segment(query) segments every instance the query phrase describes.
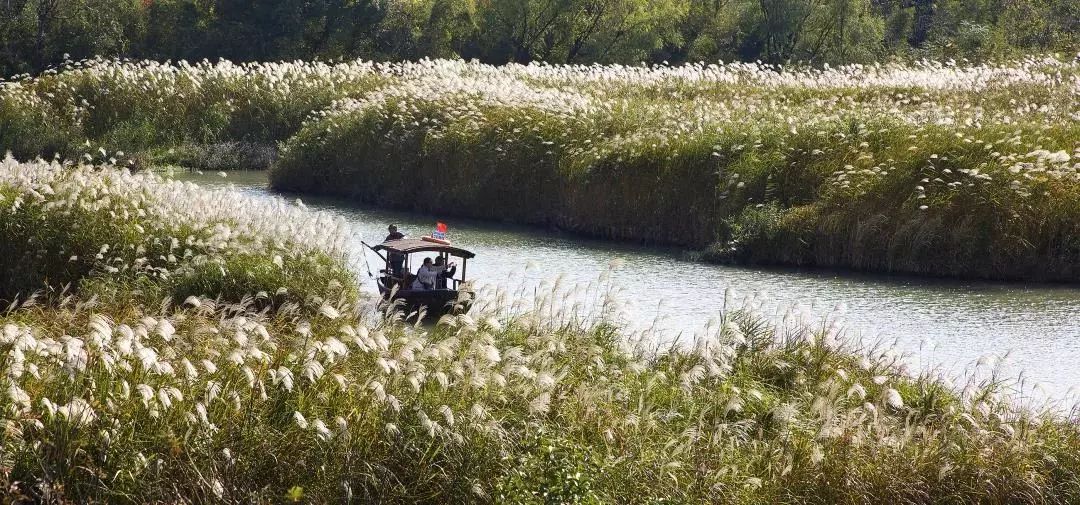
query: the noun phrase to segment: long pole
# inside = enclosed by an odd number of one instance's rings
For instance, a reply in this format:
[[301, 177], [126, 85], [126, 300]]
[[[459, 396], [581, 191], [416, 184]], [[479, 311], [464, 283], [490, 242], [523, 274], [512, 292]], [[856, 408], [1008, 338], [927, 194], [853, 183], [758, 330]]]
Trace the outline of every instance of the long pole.
[[384, 262], [389, 262], [389, 260], [384, 256], [367, 243], [363, 241], [361, 241], [362, 246], [363, 245], [374, 252], [377, 256], [384, 260]]

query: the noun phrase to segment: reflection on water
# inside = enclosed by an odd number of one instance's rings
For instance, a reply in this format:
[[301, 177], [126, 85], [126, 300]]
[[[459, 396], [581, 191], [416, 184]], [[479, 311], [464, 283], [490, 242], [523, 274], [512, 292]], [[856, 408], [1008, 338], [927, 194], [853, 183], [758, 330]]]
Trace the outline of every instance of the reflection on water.
[[[561, 274], [564, 285], [593, 284], [614, 261], [618, 265], [610, 277], [629, 313], [628, 325], [638, 329], [658, 323], [665, 339], [689, 338], [723, 307], [726, 291], [738, 298], [753, 294], [778, 313], [793, 306], [824, 318], [841, 317], [849, 331], [866, 340], [895, 340], [899, 347], [909, 353], [911, 365], [960, 371], [983, 356], [1009, 354], [1007, 373], [1016, 374], [1022, 369], [1027, 379], [1041, 383], [1051, 396], [1062, 398], [1074, 387], [1080, 387], [1080, 336], [1080, 289], [1054, 286], [932, 280], [907, 277], [888, 277], [810, 270], [757, 269], [702, 264], [681, 260], [678, 251], [583, 239], [529, 227], [447, 218], [454, 243], [478, 253], [468, 265], [468, 278], [514, 289], [530, 289]], [[304, 196], [304, 204], [345, 217], [352, 226], [356, 253], [363, 250], [358, 241], [380, 242], [391, 222], [413, 237], [430, 233], [436, 217], [351, 206], [346, 200]], [[266, 175], [259, 172], [232, 172], [223, 178], [216, 174], [176, 176], [209, 185], [234, 184], [240, 190], [266, 196]], [[372, 271], [379, 269], [378, 259], [368, 255]], [[374, 284], [368, 281], [365, 288], [374, 292]]]

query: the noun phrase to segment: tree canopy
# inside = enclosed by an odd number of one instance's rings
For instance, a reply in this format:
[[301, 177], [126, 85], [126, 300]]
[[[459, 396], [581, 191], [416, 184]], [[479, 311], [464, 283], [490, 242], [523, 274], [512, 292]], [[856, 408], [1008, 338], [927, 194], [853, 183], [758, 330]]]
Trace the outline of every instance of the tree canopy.
[[623, 63], [733, 60], [820, 64], [861, 63], [896, 57], [932, 57], [976, 60], [1032, 52], [1080, 50], [1080, 3], [1073, 0], [0, 0], [0, 71], [4, 75], [40, 71], [67, 58], [79, 59], [94, 55], [179, 60], [228, 58], [237, 61], [323, 58], [412, 59], [427, 57], [461, 57], [491, 63], [545, 61], [553, 63]]

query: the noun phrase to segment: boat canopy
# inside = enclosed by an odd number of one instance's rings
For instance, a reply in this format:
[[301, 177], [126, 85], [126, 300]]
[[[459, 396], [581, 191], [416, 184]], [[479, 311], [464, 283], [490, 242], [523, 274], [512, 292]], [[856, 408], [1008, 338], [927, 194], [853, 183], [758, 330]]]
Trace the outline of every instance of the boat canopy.
[[475, 254], [467, 250], [446, 244], [418, 239], [408, 239], [403, 239], [388, 241], [374, 246], [372, 249], [376, 251], [383, 250], [405, 254], [410, 254], [418, 252], [444, 252], [448, 254], [466, 259], [474, 258]]

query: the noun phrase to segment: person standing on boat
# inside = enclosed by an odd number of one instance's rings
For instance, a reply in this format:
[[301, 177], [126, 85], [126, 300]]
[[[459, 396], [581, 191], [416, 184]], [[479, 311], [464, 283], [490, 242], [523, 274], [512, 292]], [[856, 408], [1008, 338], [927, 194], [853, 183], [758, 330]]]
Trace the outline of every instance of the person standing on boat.
[[406, 238], [404, 234], [400, 232], [395, 224], [390, 224], [388, 227], [388, 234], [384, 240], [384, 242], [395, 240], [398, 240]]
[[[405, 255], [401, 253], [390, 251], [388, 251], [388, 258], [391, 268], [391, 273], [392, 277], [398, 278], [402, 277]], [[395, 224], [390, 224], [388, 227], [388, 234], [384, 240], [384, 242], [405, 239], [406, 237], [403, 233], [399, 232]]]

